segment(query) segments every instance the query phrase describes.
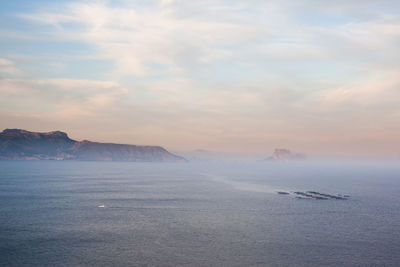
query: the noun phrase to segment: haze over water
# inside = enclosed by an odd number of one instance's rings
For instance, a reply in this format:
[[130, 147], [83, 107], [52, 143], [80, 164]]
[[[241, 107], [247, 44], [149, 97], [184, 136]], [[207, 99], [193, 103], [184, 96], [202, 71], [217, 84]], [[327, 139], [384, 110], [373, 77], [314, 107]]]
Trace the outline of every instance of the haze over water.
[[[400, 1], [391, 0], [335, 1], [300, 0], [263, 1], [255, 0], [150, 0], [17, 0], [0, 2], [0, 132], [0, 156], [0, 266], [399, 266], [400, 260]], [[184, 156], [190, 163], [133, 163], [113, 161], [187, 161], [168, 152]], [[114, 162], [80, 162], [72, 160], [102, 160]], [[311, 162], [315, 160], [334, 159], [339, 162]], [[38, 159], [50, 161], [9, 161]], [[348, 161], [364, 159], [380, 161]]]
[[[257, 163], [197, 163], [177, 164], [147, 163], [30, 161], [0, 161], [0, 264], [7, 266], [176, 266], [397, 266], [400, 261], [398, 250], [400, 246], [400, 168], [398, 164], [380, 163], [312, 163], [308, 162], [288, 163], [261, 162]], [[277, 195], [278, 189], [290, 192], [312, 190], [330, 194], [346, 194], [350, 196], [348, 200], [333, 200], [298, 199], [291, 195]]]

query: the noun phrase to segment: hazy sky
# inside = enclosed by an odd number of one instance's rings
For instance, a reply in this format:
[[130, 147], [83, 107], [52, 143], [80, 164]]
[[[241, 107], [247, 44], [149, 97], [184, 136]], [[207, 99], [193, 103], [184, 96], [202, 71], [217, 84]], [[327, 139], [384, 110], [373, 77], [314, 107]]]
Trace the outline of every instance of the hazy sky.
[[0, 9], [0, 128], [20, 128], [36, 131], [62, 130], [68, 132], [71, 138], [125, 143], [161, 145], [172, 150], [206, 149], [216, 151], [241, 152], [269, 155], [276, 146], [312, 155], [400, 157], [400, 1], [323, 1], [319, 0], [279, 1], [192, 0], [188, 1], [70, 1], [2, 1]]

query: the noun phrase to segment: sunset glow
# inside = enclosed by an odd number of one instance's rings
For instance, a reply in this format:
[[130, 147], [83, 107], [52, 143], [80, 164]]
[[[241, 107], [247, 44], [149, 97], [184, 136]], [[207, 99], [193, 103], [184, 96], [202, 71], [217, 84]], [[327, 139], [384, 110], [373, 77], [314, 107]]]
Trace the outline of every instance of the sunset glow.
[[8, 1], [2, 4], [0, 19], [0, 128], [18, 128], [41, 132], [60, 130], [79, 140], [88, 138], [95, 141], [135, 144], [161, 145], [172, 151], [188, 151], [197, 149], [269, 156], [275, 147], [287, 148], [313, 156], [400, 158], [400, 54], [398, 50], [400, 39], [400, 2], [396, 1], [254, 1], [42, 1]]

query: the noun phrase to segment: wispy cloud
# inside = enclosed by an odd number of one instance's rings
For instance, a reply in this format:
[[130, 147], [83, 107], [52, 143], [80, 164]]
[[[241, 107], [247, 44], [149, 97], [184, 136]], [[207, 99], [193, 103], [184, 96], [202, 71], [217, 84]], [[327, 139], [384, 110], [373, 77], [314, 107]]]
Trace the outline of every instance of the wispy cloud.
[[18, 74], [22, 73], [21, 72], [15, 65], [13, 61], [4, 58], [0, 58], [0, 73], [13, 75]]
[[[57, 119], [83, 135], [97, 135], [99, 139], [141, 143], [159, 143], [175, 148], [204, 148], [221, 150], [264, 151], [280, 145], [291, 147], [295, 150], [327, 151], [365, 154], [368, 146], [378, 151], [378, 143], [387, 148], [400, 143], [397, 122], [400, 112], [400, 74], [398, 46], [400, 39], [399, 3], [395, 1], [346, 1], [324, 2], [313, 0], [287, 1], [191, 1], [166, 0], [160, 1], [75, 1], [61, 4], [53, 2], [24, 13], [19, 12], [17, 18], [30, 32], [19, 27], [5, 29], [0, 27], [0, 36], [11, 43], [29, 44], [40, 52], [28, 54], [9, 45], [9, 54], [0, 54], [0, 95], [2, 99], [1, 115], [17, 122], [24, 116], [51, 125], [61, 125]], [[29, 64], [20, 59], [24, 57], [32, 56]], [[55, 66], [61, 66], [59, 71], [54, 71]], [[85, 125], [90, 129], [84, 132]]]
[[245, 44], [251, 40], [261, 39], [268, 35], [268, 30], [262, 27], [242, 24], [238, 21], [229, 21], [222, 19], [202, 18], [178, 16], [170, 4], [161, 3], [151, 8], [130, 8], [112, 7], [103, 3], [82, 3], [67, 4], [61, 12], [44, 11], [37, 13], [19, 15], [23, 18], [33, 22], [51, 25], [55, 27], [54, 36], [59, 40], [63, 39], [86, 42], [94, 46], [102, 57], [114, 60], [117, 64], [114, 73], [118, 75], [148, 75], [157, 71], [157, 66], [161, 65], [169, 72], [186, 72], [215, 61], [231, 56], [232, 52], [226, 46]]

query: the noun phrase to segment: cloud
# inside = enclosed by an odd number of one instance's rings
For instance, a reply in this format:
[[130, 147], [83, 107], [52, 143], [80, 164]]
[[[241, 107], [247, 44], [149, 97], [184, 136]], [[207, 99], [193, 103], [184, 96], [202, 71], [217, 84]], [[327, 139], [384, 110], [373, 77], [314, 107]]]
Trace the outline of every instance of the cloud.
[[[384, 1], [379, 5], [372, 1], [364, 1], [365, 11], [358, 11], [360, 2], [349, 2], [340, 1], [334, 4], [321, 4], [317, 1], [305, 0], [301, 1], [282, 1], [278, 3], [271, 3], [263, 1], [169, 1], [150, 1], [145, 4], [134, 1], [124, 1], [119, 5], [106, 1], [94, 1], [74, 2], [62, 5], [51, 5], [38, 11], [19, 15], [23, 19], [42, 24], [54, 26], [53, 31], [45, 31], [42, 35], [53, 40], [83, 42], [94, 48], [95, 57], [110, 60], [116, 65], [108, 76], [111, 79], [121, 80], [128, 76], [186, 76], [207, 71], [211, 68], [219, 70], [207, 75], [217, 76], [229, 69], [239, 69], [249, 66], [257, 67], [258, 72], [242, 71], [243, 76], [255, 75], [257, 79], [262, 79], [261, 72], [269, 71], [270, 75], [280, 76], [283, 71], [317, 78], [321, 69], [328, 73], [338, 73], [343, 67], [352, 74], [357, 74], [359, 68], [366, 64], [394, 64], [394, 59], [386, 56], [396, 54], [398, 40], [396, 30], [400, 24], [396, 17], [388, 15], [379, 9], [395, 4], [390, 1]], [[332, 20], [331, 24], [317, 23]], [[316, 21], [306, 19], [318, 16]]]
[[81, 115], [88, 114], [92, 114], [99, 111], [103, 112], [103, 110], [111, 106], [125, 95], [128, 92], [116, 82], [68, 79], [53, 79], [37, 80], [15, 79], [0, 79], [0, 93], [1, 99], [7, 100], [7, 107], [10, 104], [15, 107], [8, 107], [9, 111], [16, 109], [45, 114], [50, 113], [54, 115], [68, 117], [68, 110], [74, 110], [75, 114], [80, 113]]
[[[22, 34], [9, 29], [0, 32], [6, 39], [44, 46], [29, 65], [35, 73], [23, 78], [8, 77], [0, 80], [1, 111], [14, 119], [25, 116], [45, 123], [63, 123], [87, 136], [96, 136], [101, 140], [142, 143], [157, 143], [169, 146], [228, 150], [259, 151], [281, 144], [298, 151], [309, 149], [320, 152], [323, 148], [352, 151], [350, 141], [363, 140], [366, 146], [371, 142], [389, 144], [381, 141], [382, 136], [387, 135], [392, 143], [398, 143], [396, 123], [400, 115], [399, 92], [399, 55], [398, 51], [400, 22], [396, 13], [397, 2], [387, 1], [337, 1], [330, 3], [312, 0], [288, 1], [193, 1], [166, 0], [160, 1], [76, 1], [62, 4], [54, 3], [20, 15], [23, 24], [34, 25]], [[27, 68], [17, 56], [7, 56], [15, 62], [6, 59], [0, 60], [0, 72], [11, 75]], [[63, 68], [51, 77], [48, 70], [51, 63], [61, 64]], [[80, 65], [82, 59], [90, 61], [88, 65]], [[72, 54], [62, 49], [72, 49]], [[68, 71], [76, 66], [78, 71]], [[83, 47], [83, 53], [75, 52]], [[37, 69], [46, 60], [45, 66]], [[99, 77], [106, 81], [94, 80]]]
[[362, 81], [356, 81], [323, 93], [321, 100], [326, 104], [335, 106], [343, 104], [370, 107], [377, 107], [386, 106], [387, 107], [397, 105], [400, 98], [400, 71], [382, 72], [376, 71], [372, 73], [370, 78]]
[[15, 66], [14, 62], [13, 62], [9, 60], [4, 58], [0, 58], [0, 73], [12, 75], [16, 75], [21, 73], [21, 71]]
[[161, 66], [169, 72], [176, 73], [183, 73], [206, 65], [212, 62], [222, 60], [231, 57], [232, 51], [225, 46], [236, 46], [247, 43], [252, 40], [261, 39], [268, 35], [268, 30], [263, 27], [243, 24], [239, 21], [229, 21], [222, 19], [213, 19], [206, 16], [200, 18], [184, 16], [180, 16], [170, 10], [172, 4], [162, 3], [151, 8], [128, 8], [112, 7], [103, 3], [83, 3], [75, 2], [66, 6], [62, 11], [45, 11], [37, 13], [20, 15], [20, 17], [37, 23], [53, 25], [55, 30], [56, 39], [68, 39], [78, 41], [82, 41], [94, 46], [100, 53], [103, 58], [111, 59], [116, 62], [116, 68], [114, 74], [118, 76], [131, 75], [140, 76], [149, 75], [157, 71], [157, 66]]

